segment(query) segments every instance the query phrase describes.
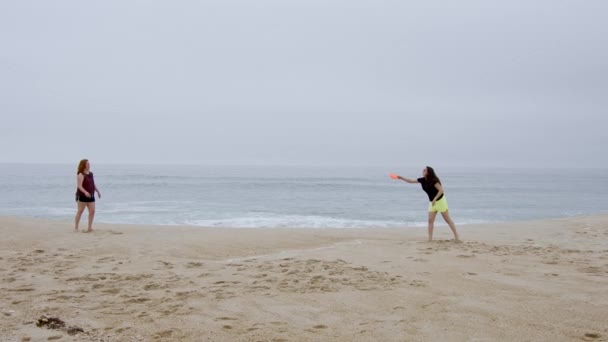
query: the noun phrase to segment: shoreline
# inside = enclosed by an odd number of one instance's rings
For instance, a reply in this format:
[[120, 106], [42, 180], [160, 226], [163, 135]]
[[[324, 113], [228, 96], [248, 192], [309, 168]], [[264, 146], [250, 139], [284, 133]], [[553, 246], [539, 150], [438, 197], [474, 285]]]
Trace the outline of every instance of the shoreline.
[[[426, 227], [380, 228], [231, 228], [187, 226], [96, 224], [94, 233], [73, 233], [72, 221], [0, 216], [0, 229], [4, 233], [0, 245], [0, 299], [1, 306], [0, 339], [44, 341], [51, 337], [66, 341], [240, 341], [263, 340], [306, 341], [395, 341], [544, 340], [567, 341], [573, 340], [608, 341], [608, 255], [608, 214], [509, 223], [458, 225], [464, 243], [453, 243], [448, 226], [435, 227], [436, 241], [426, 242]], [[69, 325], [82, 328], [86, 332], [71, 336], [65, 331], [37, 327], [33, 322], [43, 314], [60, 318]]]
[[[259, 227], [217, 226], [212, 226], [185, 224], [172, 224], [126, 223], [106, 222], [98, 221], [96, 217], [94, 225], [135, 227], [139, 226], [144, 227], [188, 227], [210, 229], [293, 229], [316, 230], [346, 230], [351, 229], [355, 230], [376, 229], [384, 229], [388, 230], [403, 229], [426, 228], [426, 222], [419, 221], [414, 225], [370, 227], [372, 226], [348, 227], [307, 227], [303, 226], [289, 227], [271, 227], [267, 226]], [[583, 219], [593, 217], [608, 217], [608, 211], [595, 212], [597, 213], [566, 216], [541, 218], [531, 219], [525, 219], [506, 221], [486, 221], [470, 223], [463, 223], [455, 222], [458, 227], [469, 227], [485, 225], [501, 225], [522, 224], [557, 220], [578, 219]], [[62, 223], [73, 226], [73, 217], [69, 218], [61, 218], [41, 217], [14, 215], [0, 215], [0, 221], [4, 219], [25, 220], [35, 220], [52, 223]], [[435, 226], [447, 227], [447, 225], [439, 215], [435, 221]], [[86, 227], [87, 211], [85, 210], [81, 219], [80, 225]]]

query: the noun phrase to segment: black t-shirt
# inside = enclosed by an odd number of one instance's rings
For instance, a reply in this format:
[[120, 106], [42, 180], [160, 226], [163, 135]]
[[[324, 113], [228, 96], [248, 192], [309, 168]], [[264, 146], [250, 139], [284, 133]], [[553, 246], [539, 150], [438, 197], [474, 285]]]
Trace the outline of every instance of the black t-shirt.
[[[418, 178], [417, 181], [422, 184], [422, 189], [426, 192], [428, 196], [431, 203], [439, 191], [436, 189], [435, 185], [436, 183], [431, 184], [426, 178], [422, 177], [423, 178]], [[437, 200], [441, 199], [444, 195], [442, 194]]]

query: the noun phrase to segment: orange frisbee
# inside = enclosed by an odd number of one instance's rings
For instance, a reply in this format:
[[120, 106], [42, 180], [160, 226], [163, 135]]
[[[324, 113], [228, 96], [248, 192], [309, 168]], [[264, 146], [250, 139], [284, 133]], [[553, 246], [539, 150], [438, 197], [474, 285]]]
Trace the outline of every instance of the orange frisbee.
[[390, 178], [394, 179], [398, 179], [398, 175], [393, 173], [392, 173], [388, 175], [390, 176]]

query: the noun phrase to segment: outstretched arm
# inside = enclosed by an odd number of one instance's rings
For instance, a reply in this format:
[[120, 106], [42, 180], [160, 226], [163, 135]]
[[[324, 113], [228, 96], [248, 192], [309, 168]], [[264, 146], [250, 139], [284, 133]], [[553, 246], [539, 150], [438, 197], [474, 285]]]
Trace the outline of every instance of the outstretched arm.
[[400, 179], [408, 183], [413, 183], [411, 184], [418, 183], [419, 183], [417, 179], [412, 179], [400, 176], [398, 176], [398, 179]]

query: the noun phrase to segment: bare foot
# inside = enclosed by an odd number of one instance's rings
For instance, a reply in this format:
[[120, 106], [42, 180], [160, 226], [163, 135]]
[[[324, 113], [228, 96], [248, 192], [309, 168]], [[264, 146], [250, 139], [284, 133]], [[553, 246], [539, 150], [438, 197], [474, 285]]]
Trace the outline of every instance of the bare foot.
[[89, 229], [84, 232], [89, 233], [93, 232], [93, 229]]
[[74, 232], [79, 232], [79, 230], [80, 229], [76, 228], [75, 227]]

